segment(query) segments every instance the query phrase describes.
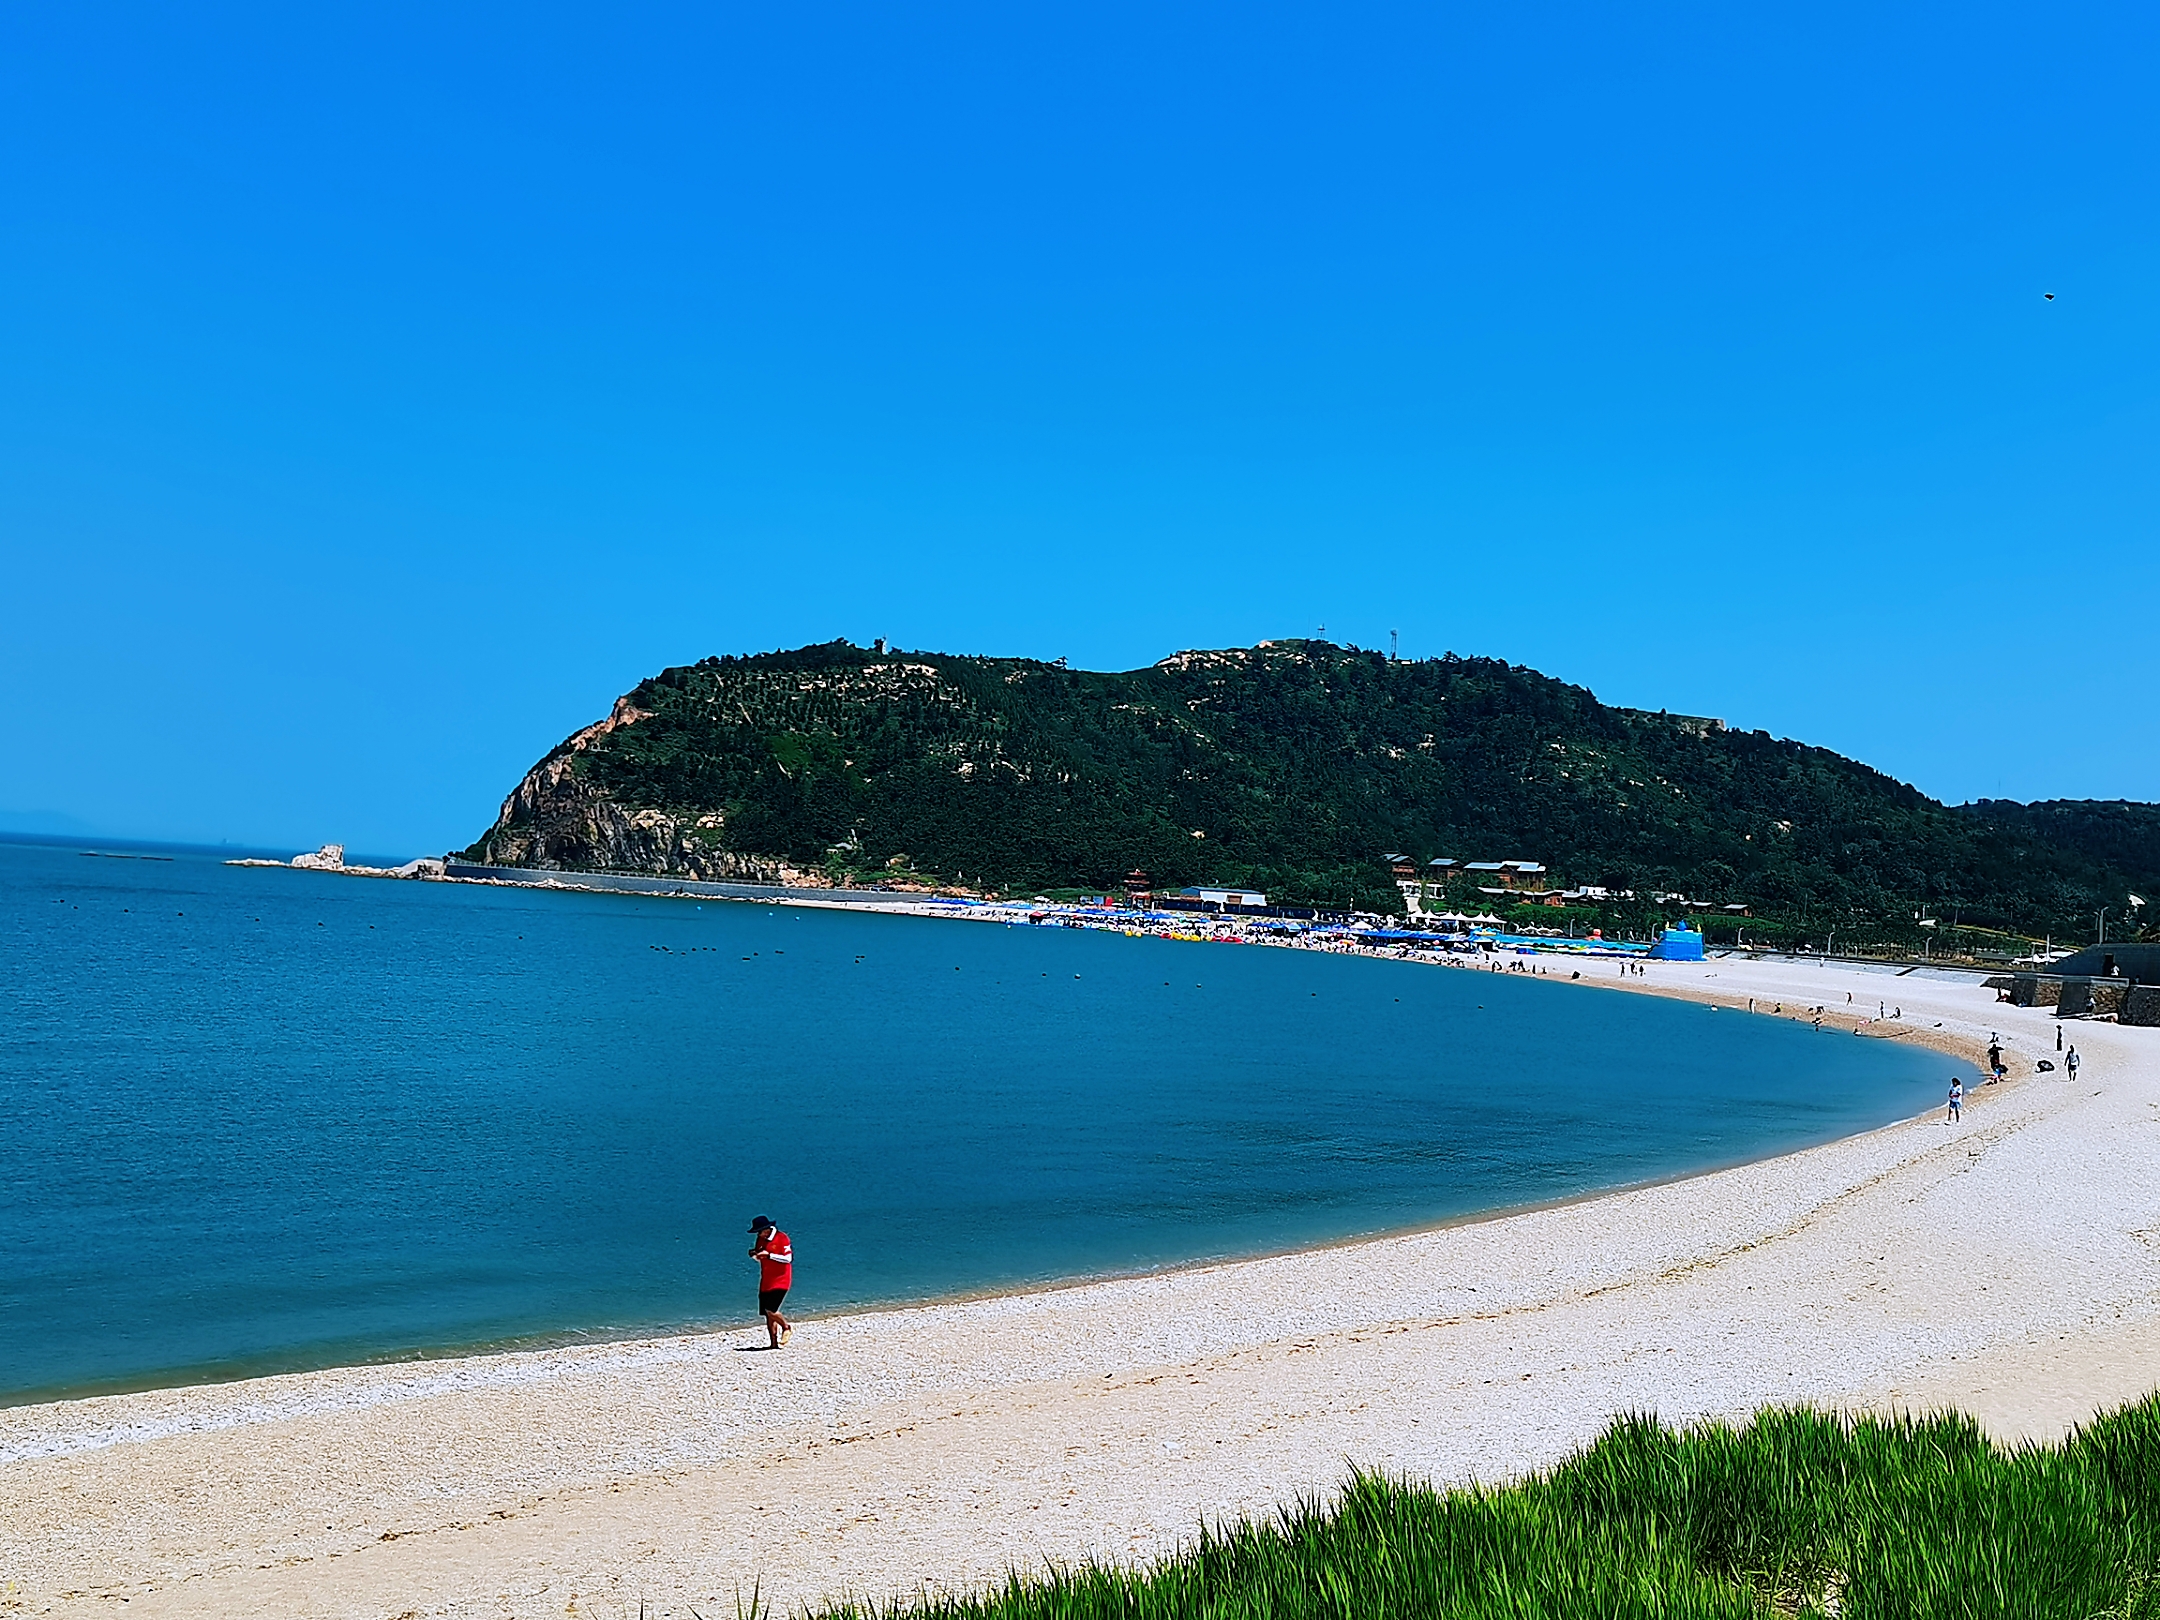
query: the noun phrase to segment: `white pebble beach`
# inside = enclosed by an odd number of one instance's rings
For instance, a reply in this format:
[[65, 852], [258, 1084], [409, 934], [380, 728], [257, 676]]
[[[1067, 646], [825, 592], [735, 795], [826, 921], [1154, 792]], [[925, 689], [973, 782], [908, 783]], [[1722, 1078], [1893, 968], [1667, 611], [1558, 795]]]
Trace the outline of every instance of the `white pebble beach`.
[[[779, 1613], [840, 1596], [963, 1589], [1050, 1560], [1155, 1558], [1203, 1524], [1329, 1493], [1353, 1466], [1447, 1482], [1506, 1479], [1556, 1462], [1623, 1411], [1737, 1420], [1769, 1401], [1876, 1410], [1963, 1407], [2004, 1441], [2051, 1437], [2160, 1383], [2160, 1031], [2078, 1020], [2062, 1027], [2085, 1061], [2077, 1082], [2033, 1067], [2056, 1056], [2053, 1014], [2005, 1005], [1980, 986], [1792, 961], [1661, 963], [1623, 987], [1604, 963], [1541, 980], [1556, 995], [1628, 991], [1691, 996], [1743, 1017], [1745, 1004], [1828, 1007], [1823, 1040], [1845, 1039], [1887, 994], [1905, 1013], [1859, 1037], [1926, 1040], [1974, 1087], [1960, 1125], [1929, 1116], [1778, 1159], [1569, 1204], [1324, 1250], [962, 1303], [803, 1321], [785, 1352], [749, 1354], [762, 1329], [337, 1370], [0, 1410], [0, 1613], [319, 1617], [733, 1615], [754, 1589]], [[1999, 1030], [2012, 1079], [1978, 1088], [1973, 1055]]]

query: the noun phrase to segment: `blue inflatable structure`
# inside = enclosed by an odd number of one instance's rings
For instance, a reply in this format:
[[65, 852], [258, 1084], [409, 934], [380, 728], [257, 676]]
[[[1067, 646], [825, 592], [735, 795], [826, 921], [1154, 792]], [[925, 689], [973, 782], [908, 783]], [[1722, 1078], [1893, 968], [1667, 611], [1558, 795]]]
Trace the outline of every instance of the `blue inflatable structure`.
[[1652, 946], [1648, 953], [1649, 959], [1672, 961], [1704, 961], [1703, 935], [1699, 930], [1684, 923], [1665, 928], [1660, 940]]

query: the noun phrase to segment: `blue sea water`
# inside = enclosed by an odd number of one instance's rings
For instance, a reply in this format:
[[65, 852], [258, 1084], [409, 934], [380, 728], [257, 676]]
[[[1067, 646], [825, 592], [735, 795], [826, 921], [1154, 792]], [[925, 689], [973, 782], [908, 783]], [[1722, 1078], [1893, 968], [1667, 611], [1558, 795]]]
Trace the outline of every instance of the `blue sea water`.
[[1932, 1104], [1946, 1063], [1924, 1051], [1558, 982], [1298, 952], [765, 906], [378, 881], [227, 865], [205, 851], [157, 850], [163, 860], [82, 855], [80, 847], [16, 841], [0, 855], [0, 1402], [543, 1340], [746, 1321], [754, 1314], [747, 1218], [769, 1212], [793, 1233], [801, 1314], [1250, 1254], [1428, 1223], [1782, 1152], [1910, 1115]]

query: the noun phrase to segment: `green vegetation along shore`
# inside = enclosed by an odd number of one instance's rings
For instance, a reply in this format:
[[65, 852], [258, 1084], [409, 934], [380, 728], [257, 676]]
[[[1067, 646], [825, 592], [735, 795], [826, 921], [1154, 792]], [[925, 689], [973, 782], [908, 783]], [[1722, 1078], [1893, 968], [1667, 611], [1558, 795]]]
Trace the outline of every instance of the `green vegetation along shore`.
[[1185, 1554], [1149, 1571], [1101, 1565], [1015, 1577], [1001, 1590], [978, 1596], [827, 1609], [823, 1620], [1219, 1620], [1445, 1616], [1736, 1620], [1813, 1614], [1855, 1620], [1999, 1617], [2003, 1620], [2139, 1620], [2160, 1615], [2160, 1394], [2096, 1421], [2058, 1446], [1998, 1449], [1965, 1417], [1852, 1421], [1806, 1409], [1766, 1410], [1744, 1429], [1710, 1426], [1677, 1432], [1645, 1417], [1616, 1421], [1598, 1442], [1548, 1474], [1511, 1487], [1444, 1491], [1372, 1477], [1355, 1478], [1336, 1505], [1310, 1505], [1275, 1522], [1209, 1530]]
[[1253, 887], [1281, 903], [1402, 910], [1384, 854], [1543, 861], [1560, 884], [1608, 891], [1580, 920], [1624, 930], [1663, 920], [1662, 892], [1750, 908], [1765, 938], [1921, 939], [1920, 921], [2089, 940], [2102, 906], [2123, 926], [2126, 890], [2160, 891], [2160, 805], [1943, 803], [1835, 752], [1705, 719], [1615, 708], [1579, 688], [1500, 661], [1451, 657], [1406, 662], [1318, 641], [1178, 654], [1141, 671], [1096, 674], [1029, 660], [874, 651], [843, 642], [671, 668], [626, 693], [608, 719], [565, 740], [535, 766], [467, 856], [505, 864], [730, 878], [858, 882], [899, 877], [1006, 893], [1117, 885], [1138, 868], [1160, 889], [1207, 881]]

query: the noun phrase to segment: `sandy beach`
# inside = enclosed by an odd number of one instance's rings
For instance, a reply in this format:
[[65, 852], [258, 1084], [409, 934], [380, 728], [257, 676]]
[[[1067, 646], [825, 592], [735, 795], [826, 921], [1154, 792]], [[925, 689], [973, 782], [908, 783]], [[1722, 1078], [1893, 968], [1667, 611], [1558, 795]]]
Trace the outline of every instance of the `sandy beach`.
[[[1047, 1559], [1154, 1557], [1211, 1521], [1330, 1491], [1353, 1465], [1450, 1481], [1503, 1478], [1556, 1461], [1620, 1411], [1735, 1418], [1770, 1400], [1878, 1409], [1960, 1405], [2004, 1439], [2048, 1436], [2160, 1382], [2160, 1031], [2078, 1022], [2063, 1027], [2086, 1061], [2077, 1083], [2033, 1065], [2055, 1057], [2056, 1020], [1971, 985], [1806, 963], [1652, 964], [1623, 986], [1609, 964], [1557, 966], [1550, 994], [1657, 993], [1703, 1000], [1708, 1018], [1827, 1007], [1823, 1039], [1921, 1039], [1964, 1061], [1999, 1030], [2013, 1079], [1975, 1092], [1957, 1127], [1934, 1115], [1780, 1159], [1548, 1209], [1332, 1249], [1003, 1298], [804, 1322], [786, 1352], [760, 1353], [761, 1330], [316, 1373], [0, 1410], [0, 1611], [63, 1615], [500, 1616], [727, 1613], [754, 1587], [781, 1609], [843, 1594], [962, 1588]], [[1905, 1017], [1852, 1031], [1887, 998]]]

